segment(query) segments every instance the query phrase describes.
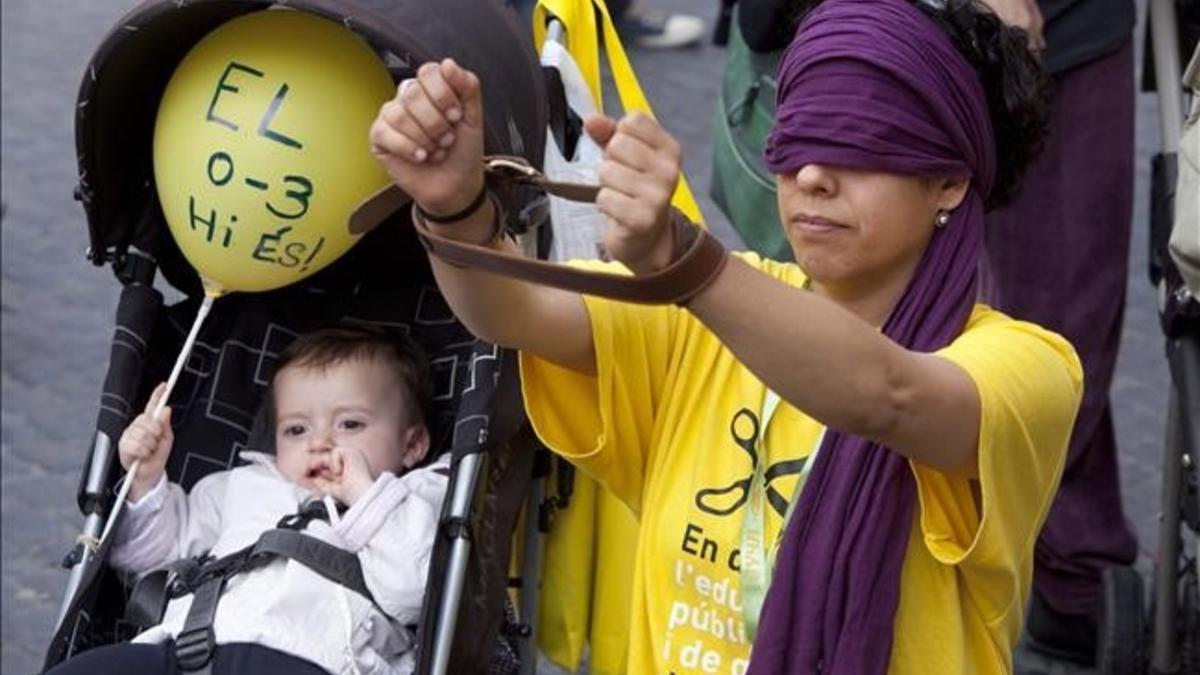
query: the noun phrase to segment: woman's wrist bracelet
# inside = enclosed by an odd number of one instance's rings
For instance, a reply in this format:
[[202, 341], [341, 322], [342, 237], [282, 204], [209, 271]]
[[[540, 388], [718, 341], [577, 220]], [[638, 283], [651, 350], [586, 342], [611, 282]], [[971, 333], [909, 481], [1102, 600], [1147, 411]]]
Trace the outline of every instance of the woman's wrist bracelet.
[[[485, 188], [481, 195], [485, 199], [480, 199], [480, 205], [486, 200], [491, 202], [493, 209], [490, 232], [486, 240], [480, 243], [464, 242], [478, 246], [492, 248], [504, 235], [504, 212], [498, 199], [489, 191]], [[438, 221], [431, 218], [414, 202], [412, 213], [412, 221], [418, 230], [418, 234], [429, 230], [429, 222], [437, 223]], [[478, 205], [475, 210], [479, 209]]]
[[482, 184], [479, 192], [471, 202], [464, 208], [454, 213], [446, 215], [436, 215], [430, 213], [416, 204], [416, 209], [422, 217], [426, 221], [442, 225], [454, 223], [465, 219], [474, 214], [483, 204], [488, 193], [486, 183]]

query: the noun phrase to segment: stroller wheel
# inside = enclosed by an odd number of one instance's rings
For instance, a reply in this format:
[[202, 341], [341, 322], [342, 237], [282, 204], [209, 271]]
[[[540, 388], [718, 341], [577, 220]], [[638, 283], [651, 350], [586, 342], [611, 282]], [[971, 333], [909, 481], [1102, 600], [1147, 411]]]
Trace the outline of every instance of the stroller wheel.
[[1103, 675], [1144, 675], [1146, 667], [1144, 652], [1145, 642], [1143, 592], [1143, 582], [1141, 576], [1134, 568], [1127, 566], [1114, 566], [1105, 570], [1102, 579], [1102, 606], [1098, 623], [1097, 658], [1097, 671]]

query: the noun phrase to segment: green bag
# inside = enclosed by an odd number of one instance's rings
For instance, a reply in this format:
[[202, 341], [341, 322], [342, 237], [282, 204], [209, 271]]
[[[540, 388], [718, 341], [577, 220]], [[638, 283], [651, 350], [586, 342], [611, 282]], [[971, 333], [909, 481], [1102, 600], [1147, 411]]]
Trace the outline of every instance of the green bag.
[[775, 177], [766, 166], [762, 152], [774, 118], [777, 83], [776, 72], [781, 52], [762, 54], [752, 52], [743, 40], [735, 19], [732, 23], [719, 103], [714, 120], [714, 157], [710, 195], [725, 214], [748, 248], [770, 258], [792, 262], [793, 256], [779, 221], [776, 198]]

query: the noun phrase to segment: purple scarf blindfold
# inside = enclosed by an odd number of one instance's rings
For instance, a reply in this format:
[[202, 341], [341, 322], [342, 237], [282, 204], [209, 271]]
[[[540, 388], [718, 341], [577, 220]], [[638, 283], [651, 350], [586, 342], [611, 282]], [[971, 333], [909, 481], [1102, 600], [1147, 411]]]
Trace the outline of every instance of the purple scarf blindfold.
[[[765, 154], [771, 170], [784, 175], [812, 162], [910, 175], [971, 178], [970, 190], [945, 227], [936, 230], [911, 282], [884, 326], [883, 333], [899, 344], [915, 351], [933, 351], [948, 344], [962, 332], [976, 298], [976, 266], [983, 234], [983, 199], [991, 187], [996, 167], [987, 101], [976, 72], [939, 27], [906, 0], [827, 0], [806, 18], [780, 64], [776, 121]], [[913, 522], [916, 485], [906, 458], [867, 440], [830, 430], [784, 536], [754, 645], [748, 675], [795, 674], [869, 675], [886, 673], [889, 665], [902, 568]]]

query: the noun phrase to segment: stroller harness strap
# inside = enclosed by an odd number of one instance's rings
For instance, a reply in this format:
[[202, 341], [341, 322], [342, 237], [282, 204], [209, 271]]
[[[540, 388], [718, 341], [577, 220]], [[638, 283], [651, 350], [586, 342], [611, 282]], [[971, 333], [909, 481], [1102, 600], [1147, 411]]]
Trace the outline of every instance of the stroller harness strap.
[[216, 644], [213, 624], [220, 597], [228, 577], [218, 576], [208, 580], [197, 589], [185, 620], [184, 627], [176, 639], [175, 644], [176, 663], [180, 671], [209, 675]]
[[[175, 645], [177, 663], [181, 671], [208, 675], [216, 644], [213, 625], [221, 594], [227, 581], [239, 573], [260, 567], [279, 557], [285, 557], [301, 563], [324, 578], [349, 589], [364, 597], [386, 616], [367, 588], [357, 556], [333, 545], [292, 529], [280, 528], [264, 532], [255, 544], [224, 557], [199, 566], [193, 578], [198, 585], [186, 584], [193, 593], [193, 600]], [[182, 585], [177, 589], [172, 587], [167, 590], [187, 593]]]
[[138, 580], [129, 601], [128, 617], [141, 625], [160, 623], [168, 600], [193, 593], [193, 599], [181, 631], [175, 641], [176, 658], [180, 671], [208, 675], [216, 645], [213, 624], [221, 595], [228, 580], [238, 574], [260, 568], [281, 557], [299, 562], [320, 576], [353, 591], [371, 602], [380, 613], [389, 616], [378, 604], [366, 584], [359, 559], [355, 554], [299, 531], [311, 520], [320, 516], [314, 509], [306, 508], [299, 513], [284, 517], [277, 528], [265, 531], [255, 543], [220, 558], [205, 557], [184, 559], [148, 573]]
[[[710, 284], [724, 267], [728, 253], [715, 237], [691, 222], [677, 210], [673, 210], [670, 226], [673, 230], [675, 252], [670, 265], [659, 272], [637, 277], [579, 270], [568, 266], [498, 252], [487, 246], [474, 245], [438, 235], [426, 227], [419, 211], [414, 208], [412, 220], [419, 239], [428, 252], [453, 265], [480, 269], [504, 276], [589, 295], [642, 304], [685, 304]], [[599, 189], [595, 186], [552, 181], [520, 157], [496, 155], [484, 158], [486, 180], [491, 185], [522, 184], [534, 186], [549, 194], [579, 202], [594, 202]], [[413, 201], [393, 183], [366, 200], [351, 216], [349, 226], [351, 232], [360, 233], [372, 228], [397, 210]], [[497, 213], [498, 222], [502, 222], [504, 215]]]
[[253, 556], [285, 557], [299, 562], [329, 581], [344, 586], [373, 603], [380, 612], [386, 614], [378, 605], [366, 584], [359, 559], [356, 555], [338, 547], [300, 532], [287, 529], [276, 529], [265, 532], [254, 547]]

